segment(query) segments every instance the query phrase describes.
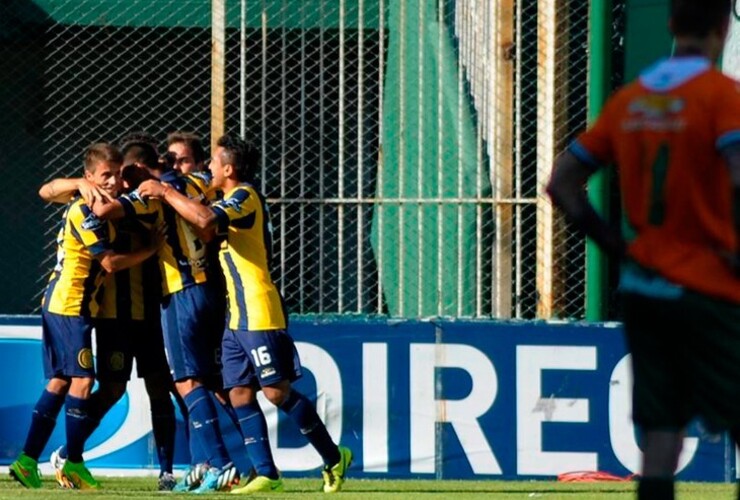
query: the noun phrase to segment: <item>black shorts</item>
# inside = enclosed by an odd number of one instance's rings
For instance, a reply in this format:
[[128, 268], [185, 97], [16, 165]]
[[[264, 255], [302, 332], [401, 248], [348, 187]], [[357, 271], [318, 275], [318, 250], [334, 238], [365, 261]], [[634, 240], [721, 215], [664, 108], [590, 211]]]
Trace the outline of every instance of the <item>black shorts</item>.
[[647, 430], [680, 430], [694, 417], [701, 417], [710, 430], [719, 431], [740, 425], [740, 305], [686, 291], [680, 298], [672, 300], [652, 298], [632, 293], [624, 294], [624, 323], [628, 347], [631, 355], [634, 381], [633, 396], [633, 417], [636, 424]]
[[154, 320], [135, 320], [101, 319], [95, 319], [97, 368], [98, 377], [101, 381], [116, 382], [125, 382], [130, 379], [133, 359], [136, 359], [138, 378], [144, 378], [152, 374], [169, 372], [165, 355], [161, 326], [158, 318]]

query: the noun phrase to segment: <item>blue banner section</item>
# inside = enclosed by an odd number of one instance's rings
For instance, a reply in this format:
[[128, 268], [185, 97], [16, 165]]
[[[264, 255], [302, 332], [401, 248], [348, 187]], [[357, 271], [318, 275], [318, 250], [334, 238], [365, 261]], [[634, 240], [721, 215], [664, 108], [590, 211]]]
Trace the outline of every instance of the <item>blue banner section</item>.
[[[640, 458], [639, 435], [631, 423], [631, 384], [629, 362], [619, 325], [593, 325], [501, 322], [293, 319], [290, 325], [306, 370], [295, 387], [314, 401], [332, 436], [354, 451], [353, 477], [476, 479], [490, 478], [511, 479], [544, 478], [571, 471], [599, 470], [625, 476], [638, 471]], [[0, 404], [0, 463], [9, 464], [21, 450], [34, 405], [43, 388], [39, 318], [0, 318], [0, 377], [7, 381]], [[157, 469], [148, 403], [143, 381], [133, 378], [126, 397], [116, 405], [87, 443], [85, 457], [92, 468]], [[690, 427], [679, 466], [679, 479], [694, 481], [735, 481], [737, 453], [726, 436], [707, 435], [696, 423]], [[290, 420], [261, 398], [268, 422], [276, 463], [288, 477], [313, 474], [323, 464]], [[234, 461], [244, 470], [249, 465], [239, 436], [226, 414], [220, 410], [220, 422]], [[190, 462], [183, 420], [178, 414], [176, 462], [183, 467]], [[61, 417], [41, 460], [64, 441], [64, 423]]]

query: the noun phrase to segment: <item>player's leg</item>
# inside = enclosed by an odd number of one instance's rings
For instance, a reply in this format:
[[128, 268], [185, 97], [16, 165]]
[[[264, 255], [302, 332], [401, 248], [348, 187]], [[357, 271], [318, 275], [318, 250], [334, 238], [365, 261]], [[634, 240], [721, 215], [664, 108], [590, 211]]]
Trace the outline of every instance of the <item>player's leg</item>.
[[[86, 426], [83, 437], [85, 442], [99, 426], [103, 418], [107, 413], [125, 394], [127, 383], [130, 377], [132, 365], [132, 355], [128, 338], [133, 328], [130, 322], [124, 320], [108, 319], [96, 319], [94, 323], [97, 343], [96, 347], [98, 387], [90, 396], [87, 405], [87, 415], [84, 421]], [[62, 472], [70, 451], [65, 444], [58, 449], [52, 454], [51, 461], [56, 470], [56, 478], [61, 487], [74, 487]]]
[[249, 458], [255, 470], [255, 477], [243, 487], [233, 490], [234, 494], [247, 494], [283, 490], [283, 483], [274, 461], [270, 447], [267, 424], [263, 413], [256, 398], [259, 385], [255, 375], [255, 368], [247, 348], [246, 337], [250, 333], [225, 330], [222, 343], [223, 384], [229, 391], [229, 398], [236, 414]]
[[282, 386], [270, 387], [263, 385], [263, 391], [267, 397], [292, 419], [323, 459], [325, 465], [322, 474], [324, 482], [323, 491], [329, 493], [338, 492], [341, 488], [353, 457], [349, 448], [335, 444], [317, 413], [314, 404], [301, 393], [284, 382], [296, 380], [301, 374], [300, 359], [292, 338], [286, 331], [279, 331], [276, 335], [277, 350], [280, 362], [286, 368], [282, 369], [286, 376]]
[[688, 350], [693, 353], [695, 381], [698, 410], [705, 424], [711, 432], [719, 432], [727, 428], [736, 445], [740, 445], [740, 305], [690, 292], [685, 295], [682, 306], [683, 316], [681, 320], [693, 334], [689, 337]]
[[208, 491], [213, 489], [226, 490], [230, 488], [231, 482], [236, 477], [236, 470], [230, 460], [219, 427], [219, 421], [217, 412], [208, 390], [202, 383], [202, 378], [214, 372], [215, 359], [209, 349], [208, 332], [209, 325], [202, 319], [210, 315], [206, 286], [195, 285], [170, 295], [163, 300], [162, 315], [162, 323], [168, 360], [177, 391], [182, 397], [187, 407], [190, 422], [191, 440], [195, 439], [207, 453], [210, 469], [198, 490]]
[[66, 395], [69, 388], [70, 379], [63, 375], [65, 366], [63, 361], [67, 357], [66, 350], [67, 346], [64, 340], [64, 331], [58, 321], [57, 315], [49, 314], [45, 310], [42, 314], [42, 338], [44, 373], [49, 382], [36, 403], [22, 453], [9, 467], [10, 475], [24, 486], [31, 488], [37, 488], [41, 486], [41, 482], [38, 472], [38, 460], [54, 429]]
[[638, 488], [638, 499], [674, 499], [674, 475], [683, 441], [683, 430], [695, 411], [694, 391], [692, 385], [691, 357], [686, 351], [686, 330], [676, 318], [681, 306], [678, 298], [660, 299], [633, 294], [624, 294], [624, 313], [625, 331], [632, 360], [633, 381], [633, 418], [643, 432], [643, 463]]
[[135, 321], [137, 326], [132, 333], [132, 349], [137, 362], [137, 376], [143, 378], [150, 403], [152, 428], [160, 469], [158, 481], [158, 491], [168, 491], [173, 489], [176, 483], [173, 473], [173, 469], [176, 423], [174, 405], [170, 396], [175, 387], [167, 365], [162, 334], [161, 325], [157, 316], [156, 320]]

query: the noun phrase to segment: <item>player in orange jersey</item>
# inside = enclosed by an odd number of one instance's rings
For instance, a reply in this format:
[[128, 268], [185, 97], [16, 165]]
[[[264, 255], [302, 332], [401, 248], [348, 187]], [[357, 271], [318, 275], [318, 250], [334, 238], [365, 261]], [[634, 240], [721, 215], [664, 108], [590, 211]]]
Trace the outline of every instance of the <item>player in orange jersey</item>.
[[[693, 417], [701, 417], [711, 430], [737, 430], [740, 423], [740, 276], [738, 272], [740, 231], [740, 85], [713, 67], [722, 52], [730, 25], [731, 0], [672, 0], [669, 26], [676, 39], [675, 55], [646, 68], [637, 79], [610, 98], [598, 120], [558, 158], [548, 190], [553, 200], [573, 222], [612, 256], [623, 258], [620, 287], [623, 297], [625, 331], [634, 369], [633, 418], [644, 432], [644, 453], [638, 499], [674, 499], [674, 474], [682, 445], [684, 428]], [[617, 166], [624, 216], [622, 235], [602, 220], [589, 203], [584, 188], [585, 182], [599, 167], [613, 163]]]

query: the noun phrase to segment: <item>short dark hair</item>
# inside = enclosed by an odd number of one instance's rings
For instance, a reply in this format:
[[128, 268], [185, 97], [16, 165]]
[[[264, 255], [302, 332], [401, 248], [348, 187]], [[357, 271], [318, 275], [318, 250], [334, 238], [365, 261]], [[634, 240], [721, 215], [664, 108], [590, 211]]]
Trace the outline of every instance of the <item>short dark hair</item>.
[[260, 153], [256, 146], [252, 143], [237, 136], [229, 135], [225, 135], [218, 139], [217, 146], [224, 148], [221, 157], [222, 163], [234, 165], [238, 180], [244, 182], [253, 182], [257, 173], [259, 167]]
[[723, 24], [727, 22], [732, 10], [734, 0], [671, 0], [670, 9], [670, 16], [673, 36], [692, 36], [702, 38], [708, 36], [713, 30], [721, 28]]
[[167, 135], [167, 146], [178, 143], [183, 143], [191, 150], [195, 163], [199, 164], [204, 162], [206, 158], [205, 153], [200, 136], [197, 135], [191, 132], [183, 131], [175, 131]]
[[145, 131], [129, 131], [118, 141], [119, 147], [123, 150], [128, 146], [134, 144], [147, 144], [152, 146], [157, 152], [158, 148], [158, 143], [155, 137], [151, 134]]
[[85, 150], [84, 157], [84, 166], [85, 170], [92, 173], [95, 169], [96, 165], [101, 162], [107, 162], [121, 165], [123, 162], [123, 157], [120, 151], [114, 145], [107, 143], [101, 142], [92, 144]]
[[156, 169], [160, 169], [161, 167], [156, 149], [153, 145], [143, 142], [130, 142], [125, 144], [122, 149], [122, 152], [126, 165], [134, 163], [140, 163], [149, 168]]

